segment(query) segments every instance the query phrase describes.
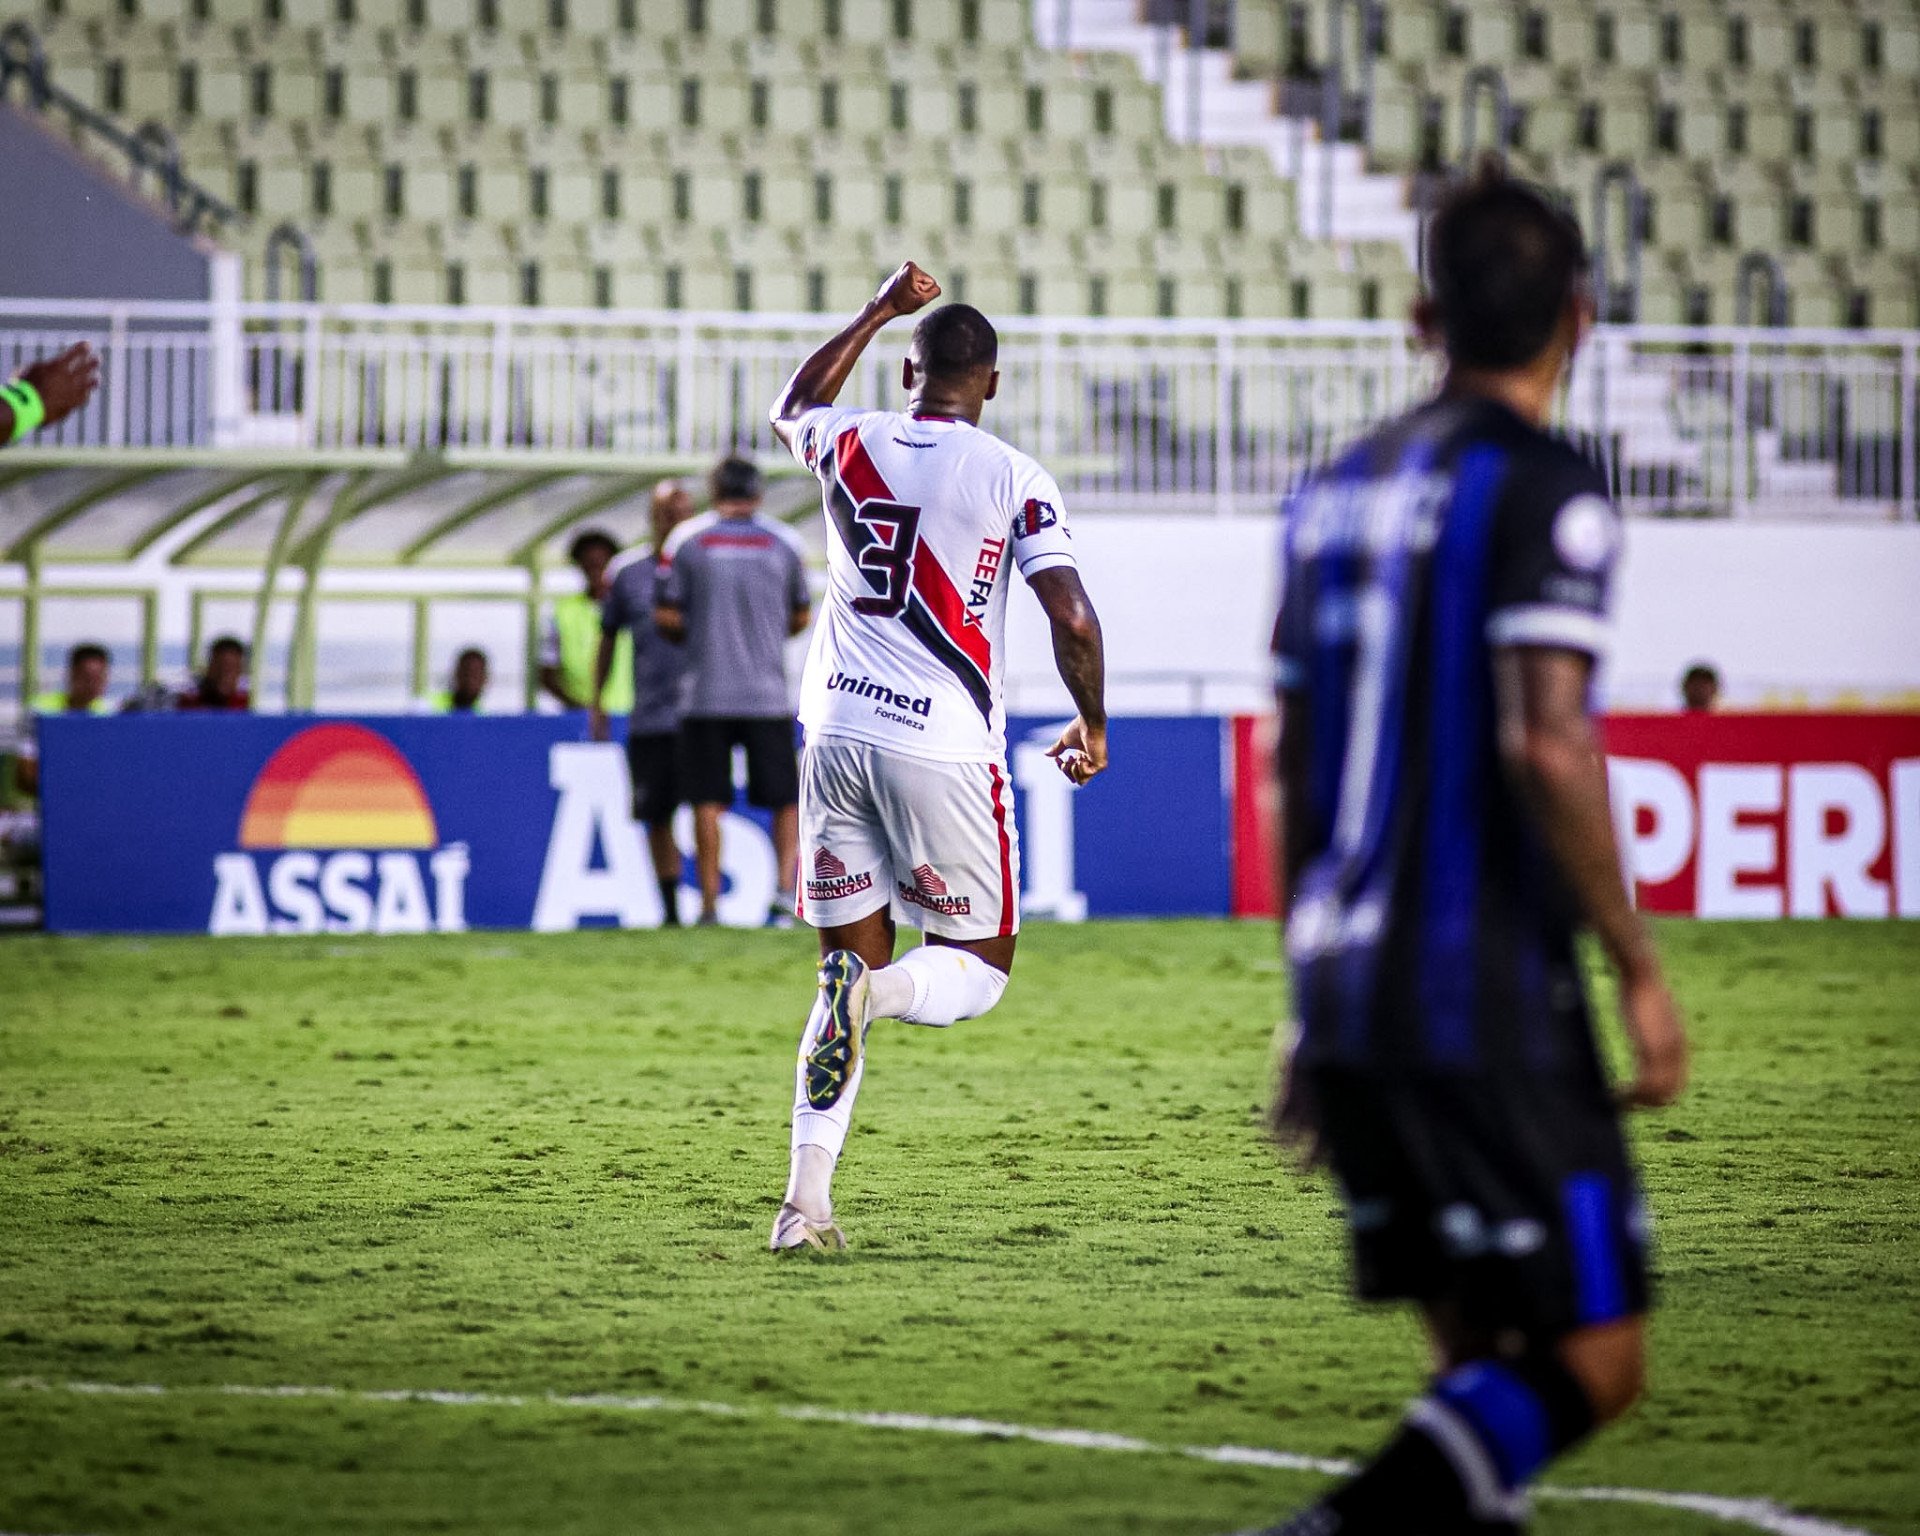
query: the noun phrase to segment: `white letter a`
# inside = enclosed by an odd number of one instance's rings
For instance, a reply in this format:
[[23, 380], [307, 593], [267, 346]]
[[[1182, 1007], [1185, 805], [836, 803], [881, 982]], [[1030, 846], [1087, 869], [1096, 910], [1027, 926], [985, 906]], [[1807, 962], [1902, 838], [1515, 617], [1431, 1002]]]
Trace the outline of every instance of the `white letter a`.
[[[550, 783], [560, 793], [532, 921], [535, 931], [571, 931], [585, 916], [613, 916], [624, 927], [656, 926], [662, 917], [657, 886], [631, 818], [630, 793], [623, 756], [614, 744], [555, 744], [550, 751]], [[589, 866], [596, 835], [606, 857], [603, 869]]]

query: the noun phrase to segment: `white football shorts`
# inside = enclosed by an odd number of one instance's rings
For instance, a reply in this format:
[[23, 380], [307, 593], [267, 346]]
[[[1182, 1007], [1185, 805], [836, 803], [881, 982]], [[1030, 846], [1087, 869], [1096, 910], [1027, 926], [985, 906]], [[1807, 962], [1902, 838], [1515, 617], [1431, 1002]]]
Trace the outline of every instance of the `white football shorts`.
[[809, 740], [802, 755], [799, 812], [800, 885], [796, 914], [817, 929], [846, 924], [889, 905], [896, 919], [945, 938], [970, 940], [1012, 935], [1018, 931], [1019, 847], [1010, 782], [1004, 765], [997, 762], [944, 762], [905, 756], [848, 737], [822, 736]]

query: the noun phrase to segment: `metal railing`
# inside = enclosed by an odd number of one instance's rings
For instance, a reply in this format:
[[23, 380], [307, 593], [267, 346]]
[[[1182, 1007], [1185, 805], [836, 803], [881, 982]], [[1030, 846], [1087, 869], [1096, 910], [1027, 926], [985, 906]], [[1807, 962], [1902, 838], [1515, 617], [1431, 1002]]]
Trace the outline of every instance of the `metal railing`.
[[[828, 317], [549, 310], [0, 300], [0, 373], [80, 336], [103, 350], [106, 380], [94, 403], [46, 439], [61, 446], [325, 451], [524, 450], [584, 458], [703, 457], [737, 449], [776, 455], [764, 414], [788, 373], [833, 327]], [[1213, 511], [1264, 510], [1302, 473], [1431, 386], [1435, 370], [1398, 323], [1012, 319], [1002, 323], [1001, 386], [987, 425], [1050, 466], [1079, 503]], [[1583, 352], [1564, 400], [1563, 424], [1609, 467], [1624, 503], [1638, 511], [1695, 515], [1772, 514], [1914, 518], [1919, 332], [1603, 325]], [[872, 348], [843, 397], [856, 405], [895, 404], [904, 326]]]
[[156, 176], [160, 194], [179, 231], [192, 234], [204, 224], [216, 228], [243, 221], [238, 211], [184, 171], [174, 134], [160, 123], [149, 121], [131, 133], [121, 124], [99, 112], [52, 81], [44, 47], [31, 25], [16, 20], [0, 31], [0, 101], [11, 97], [15, 81], [22, 83], [26, 103], [43, 115], [58, 109], [83, 132], [115, 148], [126, 160], [130, 183], [136, 191], [142, 191], [147, 174]]

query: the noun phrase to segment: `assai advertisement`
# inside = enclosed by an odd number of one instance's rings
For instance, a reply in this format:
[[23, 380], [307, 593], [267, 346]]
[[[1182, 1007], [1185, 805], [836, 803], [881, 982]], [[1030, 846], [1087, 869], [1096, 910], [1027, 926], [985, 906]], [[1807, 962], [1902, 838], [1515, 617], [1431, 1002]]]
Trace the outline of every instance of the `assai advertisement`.
[[[49, 928], [65, 932], [201, 932], [236, 935], [458, 932], [466, 928], [558, 930], [597, 925], [654, 926], [663, 916], [648, 854], [631, 814], [631, 792], [620, 746], [586, 741], [578, 717], [332, 719], [163, 715], [41, 720], [43, 843]], [[1225, 912], [1229, 859], [1221, 721], [1209, 718], [1115, 721], [1112, 770], [1084, 792], [1072, 789], [1044, 754], [1062, 721], [1009, 721], [1009, 775], [1023, 841], [1023, 903], [1035, 918]], [[763, 923], [777, 891], [774, 854], [764, 815], [737, 804], [724, 820], [722, 921], [746, 927]], [[691, 850], [690, 814], [682, 810], [679, 842]], [[697, 906], [688, 867], [682, 911]]]

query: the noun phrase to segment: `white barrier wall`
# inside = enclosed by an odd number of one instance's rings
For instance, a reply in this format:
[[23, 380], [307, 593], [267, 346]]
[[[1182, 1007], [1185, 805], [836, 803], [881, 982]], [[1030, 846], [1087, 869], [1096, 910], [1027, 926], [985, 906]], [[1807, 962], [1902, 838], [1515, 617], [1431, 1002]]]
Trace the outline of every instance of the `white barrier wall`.
[[[1659, 709], [1675, 705], [1679, 674], [1698, 659], [1721, 671], [1728, 706], [1920, 706], [1920, 525], [1867, 526], [1669, 521], [1632, 518], [1617, 593], [1614, 651], [1602, 683], [1611, 709]], [[1073, 530], [1087, 584], [1105, 624], [1117, 708], [1133, 711], [1252, 710], [1263, 705], [1265, 658], [1277, 593], [1277, 525], [1271, 520], [1105, 514], [1078, 518]], [[1065, 707], [1065, 697], [1053, 681], [1047, 632], [1037, 606], [1023, 594], [1011, 610], [1009, 672], [1018, 708], [1034, 711]], [[1192, 674], [1149, 683], [1153, 674]]]

